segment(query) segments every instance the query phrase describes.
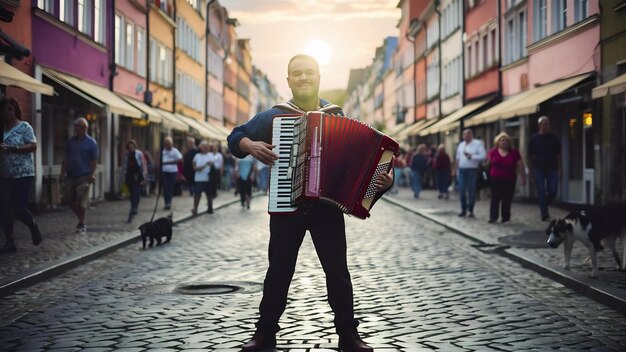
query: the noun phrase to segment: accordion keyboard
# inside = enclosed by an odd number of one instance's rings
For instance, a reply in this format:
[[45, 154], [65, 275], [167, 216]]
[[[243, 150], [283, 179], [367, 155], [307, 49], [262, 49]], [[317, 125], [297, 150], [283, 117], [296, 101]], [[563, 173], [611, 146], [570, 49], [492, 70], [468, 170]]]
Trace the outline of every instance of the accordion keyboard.
[[292, 171], [290, 167], [290, 161], [292, 146], [294, 143], [294, 124], [298, 117], [278, 117], [274, 119], [272, 134], [272, 144], [276, 146], [274, 152], [279, 156], [270, 170], [270, 176], [269, 199], [268, 212], [273, 213], [294, 213], [298, 208], [291, 206], [292, 184]]

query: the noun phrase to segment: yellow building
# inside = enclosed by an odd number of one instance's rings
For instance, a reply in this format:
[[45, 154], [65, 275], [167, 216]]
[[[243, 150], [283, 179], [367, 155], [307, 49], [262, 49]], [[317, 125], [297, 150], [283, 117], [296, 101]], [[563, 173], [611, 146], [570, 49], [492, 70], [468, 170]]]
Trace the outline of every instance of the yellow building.
[[174, 31], [176, 23], [173, 17], [174, 11], [173, 0], [158, 0], [151, 3], [149, 18], [149, 71], [150, 83], [147, 89], [152, 95], [151, 105], [170, 112], [174, 111], [174, 79], [173, 75], [174, 63]]

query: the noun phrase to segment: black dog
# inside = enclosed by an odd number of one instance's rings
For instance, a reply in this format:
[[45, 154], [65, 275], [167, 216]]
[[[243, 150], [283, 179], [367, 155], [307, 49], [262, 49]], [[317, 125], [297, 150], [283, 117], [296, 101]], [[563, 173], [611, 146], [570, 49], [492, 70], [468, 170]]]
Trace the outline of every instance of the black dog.
[[161, 244], [161, 237], [165, 237], [167, 239], [163, 242], [166, 243], [170, 241], [172, 236], [172, 228], [173, 224], [172, 219], [172, 214], [170, 214], [166, 217], [162, 217], [152, 222], [148, 222], [143, 224], [139, 227], [143, 244], [143, 249], [147, 248], [146, 247], [146, 242], [148, 238], [150, 239], [149, 246], [150, 247], [154, 246], [153, 245], [155, 239], [157, 243], [157, 246]]
[[[565, 241], [564, 251], [565, 261], [564, 269], [569, 269], [570, 260], [573, 244], [575, 240], [581, 241], [589, 250], [592, 263], [592, 269], [591, 276], [596, 277], [598, 272], [597, 251], [603, 250], [602, 241], [609, 246], [616, 261], [619, 269], [624, 270], [626, 265], [624, 258], [626, 255], [626, 245], [623, 243], [626, 238], [626, 205], [620, 204], [609, 204], [602, 206], [595, 206], [583, 211], [575, 211], [568, 214], [565, 218], [552, 220], [546, 231], [548, 237], [548, 244], [553, 248], [557, 248], [561, 242]], [[624, 251], [621, 261], [615, 246], [615, 242], [617, 238], [621, 238]]]

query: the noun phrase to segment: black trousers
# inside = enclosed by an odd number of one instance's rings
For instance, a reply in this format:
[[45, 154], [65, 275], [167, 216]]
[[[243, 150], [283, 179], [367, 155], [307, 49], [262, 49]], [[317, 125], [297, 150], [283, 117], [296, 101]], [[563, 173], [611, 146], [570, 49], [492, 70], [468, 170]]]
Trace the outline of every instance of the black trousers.
[[326, 281], [328, 300], [335, 316], [334, 323], [338, 334], [345, 334], [357, 331], [358, 321], [354, 318], [353, 297], [353, 291], [350, 276], [347, 265], [347, 256], [344, 215], [334, 207], [321, 203], [306, 205], [303, 213], [295, 215], [272, 215], [270, 221], [269, 264], [264, 283], [263, 296], [259, 307], [260, 317], [256, 325], [258, 333], [267, 334], [274, 334], [280, 330], [278, 322], [286, 306], [289, 287], [294, 273], [299, 249], [303, 240], [306, 230], [310, 231], [313, 243], [326, 276]]
[[511, 206], [515, 189], [515, 180], [510, 180], [498, 178], [490, 178], [491, 192], [490, 215], [490, 220], [497, 220], [499, 216], [500, 210], [501, 210], [502, 221], [509, 221], [511, 217]]

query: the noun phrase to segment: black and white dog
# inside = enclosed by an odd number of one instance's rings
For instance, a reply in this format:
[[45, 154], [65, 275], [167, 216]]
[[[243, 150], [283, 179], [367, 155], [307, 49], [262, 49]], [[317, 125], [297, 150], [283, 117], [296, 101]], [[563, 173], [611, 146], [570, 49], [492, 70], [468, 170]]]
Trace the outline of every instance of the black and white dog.
[[546, 230], [548, 237], [547, 244], [553, 248], [557, 248], [564, 240], [564, 254], [565, 260], [564, 269], [569, 270], [572, 248], [575, 240], [579, 240], [589, 249], [592, 265], [591, 277], [597, 277], [598, 271], [597, 252], [603, 249], [601, 241], [604, 241], [610, 248], [617, 263], [618, 269], [626, 270], [626, 265], [620, 258], [615, 245], [616, 239], [620, 238], [624, 248], [622, 258], [626, 258], [626, 247], [625, 243], [626, 237], [626, 205], [616, 204], [601, 206], [595, 206], [583, 211], [576, 211], [569, 213], [564, 219], [553, 219]]

